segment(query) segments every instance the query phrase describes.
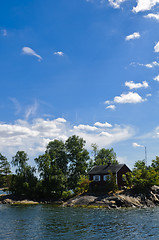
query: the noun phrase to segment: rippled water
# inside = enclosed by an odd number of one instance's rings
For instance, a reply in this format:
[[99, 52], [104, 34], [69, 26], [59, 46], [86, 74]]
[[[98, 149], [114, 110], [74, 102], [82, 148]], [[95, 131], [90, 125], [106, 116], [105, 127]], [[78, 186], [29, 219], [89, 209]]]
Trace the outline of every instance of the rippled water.
[[159, 239], [159, 208], [139, 209], [121, 209], [123, 210], [93, 209], [71, 208], [54, 207], [50, 205], [22, 206], [16, 206], [0, 205], [0, 239], [22, 240], [27, 239], [36, 239], [40, 240], [47, 239], [52, 239], [56, 240], [63, 239], [74, 239], [72, 240], [81, 239], [110, 239], [114, 240], [119, 239], [155, 239], [155, 240]]

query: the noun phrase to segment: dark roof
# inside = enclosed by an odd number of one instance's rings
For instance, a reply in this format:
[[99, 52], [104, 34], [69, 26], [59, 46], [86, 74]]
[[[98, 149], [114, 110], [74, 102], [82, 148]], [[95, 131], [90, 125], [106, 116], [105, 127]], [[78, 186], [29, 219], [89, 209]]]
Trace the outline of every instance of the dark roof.
[[87, 173], [90, 174], [109, 174], [109, 172], [116, 173], [126, 164], [112, 164], [110, 165], [105, 165], [95, 166]]

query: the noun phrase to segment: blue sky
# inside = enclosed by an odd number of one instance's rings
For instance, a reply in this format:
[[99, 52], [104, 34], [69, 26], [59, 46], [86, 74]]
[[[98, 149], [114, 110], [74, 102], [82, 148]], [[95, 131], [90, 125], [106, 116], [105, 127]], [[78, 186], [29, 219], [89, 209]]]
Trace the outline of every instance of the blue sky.
[[5, 155], [11, 160], [18, 150], [25, 150], [29, 155], [31, 165], [35, 156], [43, 153], [48, 142], [54, 139], [61, 139], [65, 141], [69, 136], [75, 134], [85, 139], [87, 149], [91, 151], [91, 144], [96, 143], [101, 148], [114, 148], [119, 161], [133, 167], [135, 161], [144, 159], [144, 146], [147, 146], [148, 164], [159, 154], [158, 146], [159, 142], [159, 32], [159, 0], [139, 0], [135, 1], [125, 0], [60, 0], [56, 1], [46, 0], [15, 1], [7, 0], [0, 3], [0, 75], [1, 84], [0, 105], [0, 152]]

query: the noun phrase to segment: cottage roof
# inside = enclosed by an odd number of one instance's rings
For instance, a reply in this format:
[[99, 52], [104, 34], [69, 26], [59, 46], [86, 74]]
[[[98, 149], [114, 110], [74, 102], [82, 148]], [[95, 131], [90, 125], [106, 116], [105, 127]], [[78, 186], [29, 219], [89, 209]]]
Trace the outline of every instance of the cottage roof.
[[87, 173], [90, 174], [96, 175], [101, 174], [109, 174], [109, 172], [116, 173], [126, 164], [112, 164], [110, 165], [105, 165], [95, 166]]

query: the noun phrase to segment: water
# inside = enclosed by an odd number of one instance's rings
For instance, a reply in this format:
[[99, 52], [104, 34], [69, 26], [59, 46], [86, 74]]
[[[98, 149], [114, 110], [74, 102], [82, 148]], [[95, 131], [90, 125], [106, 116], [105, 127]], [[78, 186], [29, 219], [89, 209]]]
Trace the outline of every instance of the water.
[[155, 240], [159, 239], [159, 208], [139, 209], [120, 209], [122, 210], [94, 209], [70, 208], [54, 207], [50, 205], [22, 206], [16, 206], [0, 205], [0, 239], [15, 240], [28, 240], [33, 239], [42, 240], [46, 239], [51, 240], [68, 240], [66, 239], [78, 240], [89, 239], [94, 240], [98, 239], [115, 240], [129, 239], [133, 240], [140, 239], [146, 239]]

